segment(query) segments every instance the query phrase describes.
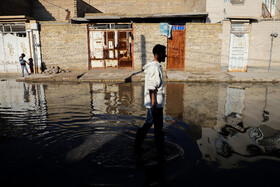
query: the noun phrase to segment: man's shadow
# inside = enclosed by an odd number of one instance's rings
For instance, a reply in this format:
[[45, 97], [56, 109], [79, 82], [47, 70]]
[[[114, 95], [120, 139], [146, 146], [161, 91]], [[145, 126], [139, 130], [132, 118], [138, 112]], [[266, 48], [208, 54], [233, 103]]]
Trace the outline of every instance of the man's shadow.
[[143, 72], [143, 68], [142, 70], [134, 73], [132, 75], [125, 79], [125, 83], [127, 83], [131, 82], [132, 76], [136, 75]]

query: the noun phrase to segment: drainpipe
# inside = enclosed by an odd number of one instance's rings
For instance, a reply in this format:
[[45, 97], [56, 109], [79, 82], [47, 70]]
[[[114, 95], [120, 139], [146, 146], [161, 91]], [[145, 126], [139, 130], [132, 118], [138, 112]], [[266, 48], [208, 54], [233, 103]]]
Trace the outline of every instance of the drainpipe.
[[268, 72], [270, 72], [271, 63], [272, 51], [273, 43], [273, 39], [278, 37], [278, 33], [276, 31], [275, 33], [271, 33], [270, 37], [271, 35], [271, 43], [270, 52], [270, 56], [269, 63]]

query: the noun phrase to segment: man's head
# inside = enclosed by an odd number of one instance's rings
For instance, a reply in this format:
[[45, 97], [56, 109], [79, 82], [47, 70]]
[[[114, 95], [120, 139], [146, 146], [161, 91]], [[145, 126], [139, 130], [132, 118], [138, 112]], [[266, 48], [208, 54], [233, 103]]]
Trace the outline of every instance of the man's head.
[[20, 55], [23, 57], [25, 57], [25, 54], [23, 53]]
[[166, 57], [167, 57], [166, 52], [166, 47], [163, 45], [158, 44], [154, 46], [153, 51], [153, 53], [156, 61], [157, 60], [159, 62], [164, 62]]

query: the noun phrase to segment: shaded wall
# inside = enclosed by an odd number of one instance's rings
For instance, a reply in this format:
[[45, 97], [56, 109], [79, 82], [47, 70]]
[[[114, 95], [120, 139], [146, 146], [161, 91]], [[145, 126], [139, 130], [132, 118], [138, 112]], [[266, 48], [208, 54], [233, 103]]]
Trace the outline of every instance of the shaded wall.
[[[165, 36], [161, 36], [159, 33], [159, 23], [133, 23], [134, 52], [133, 56], [134, 60], [134, 69], [142, 69], [143, 65], [144, 65], [149, 61], [154, 59], [152, 51], [153, 47], [157, 44], [161, 44], [166, 46], [167, 48], [167, 39]], [[166, 63], [161, 64], [165, 67]]]
[[32, 16], [32, 11], [31, 0], [1, 0], [0, 3], [0, 16], [17, 15], [21, 15]]
[[190, 71], [220, 71], [221, 54], [222, 40], [222, 24], [216, 24], [194, 23], [186, 23], [186, 36], [185, 59], [185, 70]]
[[41, 42], [42, 60], [46, 65], [47, 67], [59, 65], [58, 66], [63, 69], [78, 70], [88, 70], [88, 46], [87, 25], [85, 24], [76, 25], [72, 24], [62, 24], [42, 23], [41, 28]]
[[43, 0], [35, 0], [37, 1], [33, 1], [33, 10], [34, 18], [38, 21], [64, 21], [66, 20], [66, 16], [67, 14], [66, 9], [68, 9], [71, 13], [70, 17], [72, 18], [77, 16], [77, 13], [75, 5], [76, 0], [62, 0], [64, 1], [50, 0], [45, 1]]
[[102, 12], [97, 9], [93, 7], [84, 1], [82, 0], [76, 0], [77, 13], [77, 17], [84, 17], [85, 15], [85, 13], [100, 13]]

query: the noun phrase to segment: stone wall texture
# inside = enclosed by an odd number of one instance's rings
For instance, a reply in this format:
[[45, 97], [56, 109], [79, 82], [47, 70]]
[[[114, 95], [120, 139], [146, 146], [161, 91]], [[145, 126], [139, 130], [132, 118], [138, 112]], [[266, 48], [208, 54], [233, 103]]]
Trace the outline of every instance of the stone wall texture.
[[[167, 37], [159, 35], [159, 23], [134, 23], [133, 26], [134, 32], [133, 36], [134, 40], [134, 69], [142, 69], [143, 65], [145, 65], [148, 61], [153, 60], [153, 55], [152, 51], [153, 47], [157, 44], [161, 44], [166, 46], [167, 48]], [[164, 68], [166, 67], [166, 63], [162, 64]]]
[[42, 60], [46, 65], [47, 68], [53, 66], [58, 66], [63, 69], [70, 70], [79, 70], [83, 71], [88, 70], [88, 42], [87, 25], [83, 24], [78, 25], [70, 24], [54, 24], [50, 23], [48, 24], [46, 23], [41, 25], [41, 42]]
[[177, 13], [196, 12], [205, 12], [206, 10], [206, 0], [137, 0], [139, 1], [131, 0], [105, 0], [107, 1], [101, 0], [83, 0], [93, 6], [95, 8], [104, 13], [110, 13], [133, 14], [168, 14], [172, 13], [177, 14]]
[[217, 24], [219, 23], [214, 24], [196, 23], [186, 23], [186, 37], [185, 60], [185, 70], [190, 71], [220, 71], [221, 59], [222, 35], [222, 24]]

